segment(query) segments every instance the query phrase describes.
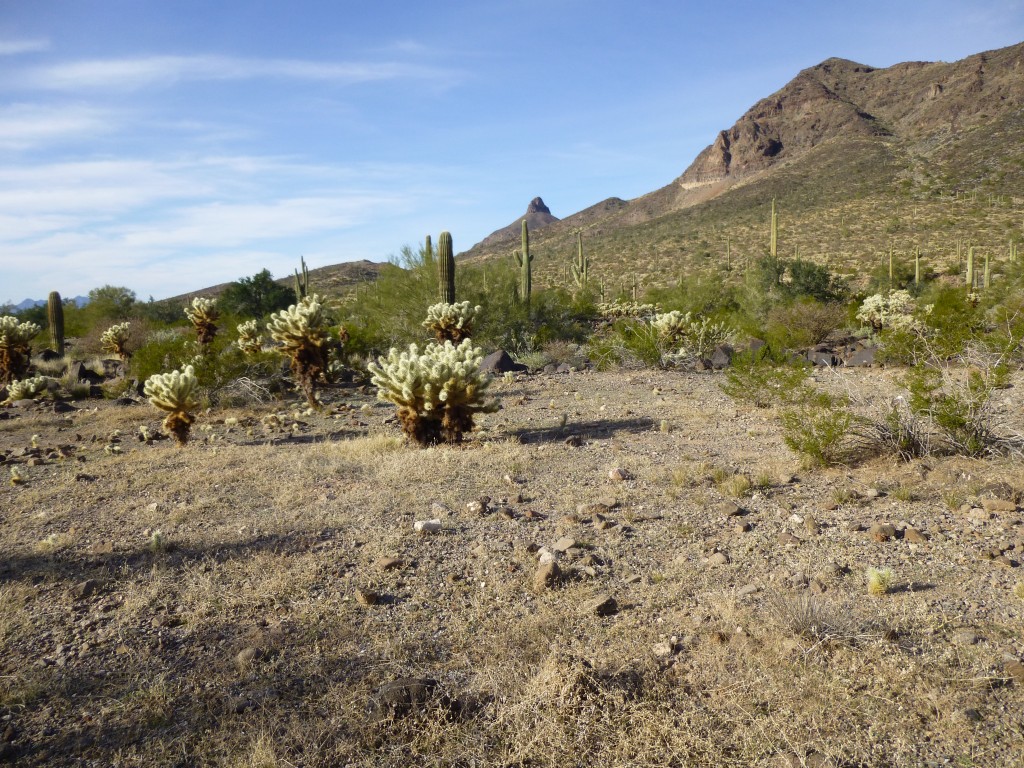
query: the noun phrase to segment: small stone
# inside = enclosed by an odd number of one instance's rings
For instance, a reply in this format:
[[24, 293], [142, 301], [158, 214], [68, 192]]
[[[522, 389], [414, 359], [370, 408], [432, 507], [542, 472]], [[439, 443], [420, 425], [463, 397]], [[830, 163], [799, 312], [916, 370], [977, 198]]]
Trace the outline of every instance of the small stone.
[[99, 582], [95, 579], [89, 579], [80, 583], [75, 586], [73, 592], [76, 599], [87, 599], [95, 593], [99, 587]]
[[819, 524], [813, 516], [808, 515], [803, 522], [804, 527], [807, 531], [809, 533], [813, 535], [820, 533], [821, 528]]
[[716, 552], [707, 558], [707, 563], [710, 565], [724, 565], [730, 562], [728, 555], [723, 552]]
[[436, 518], [442, 518], [451, 514], [451, 509], [441, 503], [435, 501], [431, 503], [431, 514]]
[[996, 564], [997, 564], [1007, 568], [1015, 568], [1019, 566], [1018, 562], [1005, 555], [1001, 555], [993, 559]]
[[1024, 685], [1024, 663], [1014, 660], [1006, 663], [1004, 667], [1007, 674], [1019, 685]]
[[402, 558], [391, 556], [387, 556], [379, 559], [375, 562], [375, 567], [380, 570], [385, 571], [389, 571], [401, 569], [406, 564]]
[[845, 531], [852, 533], [860, 532], [864, 530], [864, 526], [860, 522], [854, 521], [848, 522], [845, 527]]
[[254, 647], [246, 647], [237, 654], [235, 658], [236, 665], [240, 671], [244, 671], [254, 662], [262, 658], [263, 654], [260, 648]]
[[779, 543], [784, 546], [797, 546], [802, 543], [802, 540], [798, 537], [788, 532], [784, 531], [779, 533], [777, 538]]
[[993, 516], [992, 513], [982, 508], [971, 508], [967, 515], [969, 519], [982, 522], [991, 520]]
[[896, 533], [895, 527], [889, 524], [879, 523], [874, 523], [869, 530], [869, 533], [876, 542], [886, 542], [895, 537]]
[[604, 617], [617, 614], [619, 610], [618, 604], [614, 598], [608, 595], [602, 595], [590, 601], [586, 604], [584, 609], [586, 613]]
[[1002, 499], [990, 498], [984, 498], [980, 500], [983, 510], [990, 512], [1014, 512], [1017, 505], [1012, 501]]
[[440, 519], [434, 519], [432, 520], [425, 520], [415, 521], [414, 526], [414, 531], [421, 533], [435, 533], [441, 530], [442, 526]]
[[981, 640], [980, 636], [970, 629], [960, 629], [953, 633], [952, 638], [953, 642], [959, 645], [975, 645]]
[[556, 562], [558, 558], [558, 554], [544, 547], [543, 547], [538, 550], [538, 562], [541, 564]]
[[738, 505], [731, 501], [724, 501], [717, 505], [716, 510], [721, 514], [727, 517], [737, 516], [737, 515], [741, 514], [741, 509]]
[[656, 657], [663, 658], [674, 655], [677, 649], [676, 643], [669, 640], [656, 643], [652, 648], [652, 652]]
[[615, 482], [623, 482], [628, 480], [632, 477], [629, 472], [622, 468], [615, 468], [609, 471], [609, 479]]
[[481, 498], [467, 503], [466, 507], [468, 512], [473, 515], [484, 515], [488, 513], [489, 509], [488, 505], [490, 500], [488, 497], [481, 497]]
[[577, 506], [576, 514], [581, 518], [601, 516], [610, 514], [611, 508], [607, 505], [603, 503], [585, 503]]
[[878, 488], [869, 488], [863, 493], [863, 498], [868, 499], [874, 499], [878, 498], [882, 495]]
[[797, 571], [790, 576], [789, 581], [795, 587], [799, 588], [806, 587], [810, 581], [804, 571]]
[[576, 540], [571, 537], [565, 536], [558, 539], [552, 546], [552, 550], [560, 553], [564, 553], [577, 545]]
[[928, 542], [928, 536], [924, 533], [913, 527], [909, 527], [904, 530], [903, 539], [909, 543], [916, 544], [923, 544]]
[[355, 596], [358, 603], [364, 606], [372, 606], [378, 604], [380, 597], [379, 593], [370, 590], [360, 589], [356, 589]]
[[733, 531], [737, 533], [744, 533], [749, 532], [752, 528], [751, 524], [747, 522], [740, 522], [733, 527]]
[[743, 597], [754, 594], [758, 592], [760, 588], [757, 584], [749, 583], [739, 588], [736, 593], [738, 597]]
[[535, 572], [532, 584], [534, 592], [539, 593], [557, 584], [561, 577], [562, 573], [558, 563], [554, 561], [548, 561], [540, 564]]

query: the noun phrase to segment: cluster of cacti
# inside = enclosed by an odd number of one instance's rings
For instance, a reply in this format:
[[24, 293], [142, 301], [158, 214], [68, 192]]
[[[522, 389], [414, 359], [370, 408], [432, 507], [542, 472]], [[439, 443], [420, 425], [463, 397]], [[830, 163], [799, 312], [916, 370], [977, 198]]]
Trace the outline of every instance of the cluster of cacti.
[[573, 280], [577, 287], [581, 290], [586, 290], [589, 282], [589, 272], [590, 262], [589, 257], [585, 256], [583, 248], [582, 233], [582, 229], [576, 229], [575, 233], [577, 240], [577, 254], [571, 266], [571, 272]]
[[197, 380], [192, 366], [186, 366], [183, 371], [174, 370], [168, 373], [152, 375], [145, 383], [143, 391], [153, 405], [169, 413], [163, 422], [164, 429], [175, 438], [179, 446], [187, 443], [191, 426], [195, 419], [191, 412], [198, 406], [194, 396], [197, 386]]
[[[915, 317], [915, 313], [918, 309], [916, 301], [907, 290], [898, 290], [885, 294], [875, 294], [866, 298], [855, 315], [856, 319], [871, 326], [876, 333], [886, 328], [896, 330], [911, 330], [920, 329], [920, 324]], [[930, 305], [922, 309], [926, 314], [932, 310]]]
[[184, 308], [184, 313], [196, 330], [198, 343], [205, 348], [216, 336], [217, 327], [214, 322], [219, 318], [219, 312], [216, 306], [216, 300], [203, 297], [194, 297], [191, 307]]
[[442, 303], [455, 304], [455, 266], [452, 237], [449, 232], [445, 231], [440, 234], [438, 241], [438, 255], [437, 259], [439, 279], [439, 294]]
[[623, 318], [646, 319], [653, 318], [660, 310], [660, 306], [653, 304], [642, 304], [635, 301], [623, 301], [617, 300], [610, 303], [599, 303], [597, 309], [602, 318], [609, 321]]
[[34, 377], [11, 381], [7, 386], [7, 398], [6, 402], [12, 402], [20, 400], [32, 399], [47, 389], [49, 381], [45, 376], [36, 376]]
[[532, 272], [531, 263], [534, 258], [529, 249], [529, 236], [527, 220], [522, 219], [522, 251], [516, 250], [513, 255], [517, 265], [520, 269], [519, 299], [529, 307], [532, 291]]
[[308, 269], [303, 257], [300, 257], [301, 275], [299, 269], [295, 270], [294, 281], [294, 289], [296, 302], [300, 302], [309, 296], [309, 282]]
[[248, 356], [258, 354], [262, 349], [264, 340], [262, 335], [259, 332], [259, 327], [256, 320], [250, 320], [237, 325], [238, 337], [237, 344], [242, 353]]
[[12, 316], [2, 316], [0, 320], [0, 386], [22, 377], [28, 372], [31, 358], [31, 341], [41, 330], [37, 324], [30, 322], [22, 322]]
[[323, 316], [323, 309], [318, 295], [307, 297], [298, 303], [271, 315], [267, 328], [273, 339], [282, 345], [281, 351], [290, 358], [290, 366], [298, 387], [305, 395], [311, 408], [319, 405], [315, 394], [316, 381], [327, 368], [327, 356], [330, 339]]
[[472, 335], [474, 325], [481, 311], [480, 305], [474, 307], [467, 301], [453, 304], [442, 302], [428, 307], [426, 320], [421, 324], [432, 332], [439, 343], [450, 341], [457, 344], [468, 338]]
[[732, 328], [723, 323], [716, 323], [706, 316], [695, 320], [689, 312], [672, 311], [664, 314], [657, 314], [650, 323], [667, 350], [666, 356], [670, 361], [675, 358], [705, 360], [710, 358], [717, 346], [728, 341], [733, 334]]
[[116, 324], [107, 329], [101, 336], [100, 340], [102, 351], [116, 355], [123, 361], [127, 361], [130, 356], [127, 347], [130, 331], [130, 322], [123, 322], [125, 323]]
[[422, 446], [441, 442], [460, 443], [464, 434], [472, 430], [475, 413], [491, 413], [498, 409], [497, 401], [486, 398], [491, 377], [480, 370], [482, 352], [467, 339], [457, 346], [447, 341], [442, 345], [430, 344], [421, 352], [415, 343], [404, 353], [392, 348], [387, 358], [382, 357], [368, 366], [373, 382], [378, 388], [378, 399], [396, 405], [403, 432]]
[[54, 291], [49, 294], [47, 304], [47, 311], [49, 330], [51, 341], [51, 349], [59, 355], [63, 355], [65, 347], [64, 319], [63, 306], [59, 292]]

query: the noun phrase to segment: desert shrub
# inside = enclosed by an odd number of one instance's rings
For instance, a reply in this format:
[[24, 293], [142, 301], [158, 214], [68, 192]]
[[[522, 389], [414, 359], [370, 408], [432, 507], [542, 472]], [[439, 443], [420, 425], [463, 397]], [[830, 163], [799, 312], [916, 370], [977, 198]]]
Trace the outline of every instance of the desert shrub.
[[593, 337], [588, 345], [587, 354], [599, 370], [606, 370], [616, 367], [653, 367], [661, 365], [663, 354], [663, 343], [658, 331], [647, 321], [636, 319], [620, 319]]
[[750, 403], [760, 408], [792, 404], [807, 399], [808, 363], [793, 361], [773, 359], [766, 347], [755, 351], [744, 351], [734, 356], [731, 365], [725, 370], [725, 380], [720, 386], [725, 393], [737, 400]]
[[244, 277], [228, 285], [218, 297], [218, 303], [223, 313], [253, 318], [263, 318], [274, 312], [285, 309], [296, 299], [294, 291], [274, 280], [269, 270], [264, 269], [251, 277]]
[[769, 310], [762, 332], [763, 337], [775, 350], [794, 349], [813, 346], [822, 342], [835, 330], [844, 324], [846, 312], [842, 304], [834, 303], [822, 303], [812, 298], [804, 298], [787, 305], [780, 305]]
[[443, 344], [428, 344], [422, 352], [414, 343], [404, 353], [392, 348], [386, 358], [382, 357], [368, 366], [374, 385], [378, 387], [378, 399], [396, 404], [403, 432], [420, 445], [428, 445], [443, 441], [451, 443], [461, 442], [464, 434], [472, 430], [475, 414], [493, 412], [498, 409], [497, 401], [486, 398], [491, 378], [479, 369], [483, 357], [480, 349], [472, 347], [471, 340], [467, 339], [457, 346], [448, 341]]
[[863, 429], [865, 420], [851, 412], [847, 400], [817, 391], [795, 406], [782, 411], [780, 419], [783, 430], [783, 441], [790, 449], [799, 454], [809, 466], [832, 466], [851, 463], [863, 454], [864, 447]]

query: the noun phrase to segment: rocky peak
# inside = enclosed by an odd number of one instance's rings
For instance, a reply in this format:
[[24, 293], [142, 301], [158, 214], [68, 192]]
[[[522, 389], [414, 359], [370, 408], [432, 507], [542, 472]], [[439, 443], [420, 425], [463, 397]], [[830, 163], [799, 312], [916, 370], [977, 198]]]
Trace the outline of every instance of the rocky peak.
[[549, 216], [551, 213], [550, 209], [546, 206], [541, 197], [535, 197], [529, 204], [525, 215], [536, 213], [548, 214]]

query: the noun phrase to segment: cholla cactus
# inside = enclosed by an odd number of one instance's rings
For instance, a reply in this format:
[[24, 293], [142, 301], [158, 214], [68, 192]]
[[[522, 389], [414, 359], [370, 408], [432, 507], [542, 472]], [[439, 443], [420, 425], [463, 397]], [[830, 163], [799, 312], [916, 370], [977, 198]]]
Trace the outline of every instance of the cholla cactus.
[[427, 319], [421, 324], [432, 331], [439, 343], [450, 341], [457, 344], [472, 335], [473, 327], [481, 310], [480, 306], [471, 307], [468, 301], [453, 304], [442, 302], [430, 306], [427, 311]]
[[300, 389], [304, 392], [311, 407], [318, 407], [315, 391], [316, 380], [324, 371], [327, 365], [327, 355], [330, 339], [325, 323], [319, 296], [313, 295], [286, 309], [271, 315], [267, 328], [274, 340], [282, 344], [282, 352], [290, 358], [292, 372]]
[[163, 423], [164, 429], [175, 437], [179, 445], [185, 445], [188, 440], [190, 428], [195, 418], [189, 411], [197, 407], [197, 403], [193, 397], [198, 383], [192, 366], [186, 366], [183, 371], [175, 370], [169, 373], [152, 375], [145, 383], [144, 392], [154, 406], [169, 413]]
[[30, 322], [21, 322], [13, 316], [2, 316], [0, 320], [0, 387], [22, 376], [28, 371], [31, 355], [31, 341], [41, 330], [37, 324]]
[[45, 376], [37, 376], [35, 377], [13, 381], [8, 384], [8, 397], [6, 402], [13, 402], [19, 400], [33, 399], [39, 394], [47, 389], [49, 381]]
[[652, 326], [663, 341], [674, 345], [680, 343], [686, 335], [691, 323], [691, 312], [683, 313], [679, 311], [673, 311], [663, 314], [657, 314], [652, 321]]
[[651, 324], [662, 340], [670, 349], [667, 358], [698, 359], [705, 360], [710, 358], [716, 346], [728, 340], [732, 334], [732, 328], [722, 323], [715, 323], [705, 316], [695, 321], [689, 312], [672, 311], [668, 313], [656, 315]]
[[656, 315], [661, 309], [655, 304], [641, 304], [635, 301], [617, 301], [610, 303], [600, 303], [597, 308], [603, 319], [611, 321], [623, 318], [648, 319]]
[[[876, 333], [886, 328], [896, 330], [920, 330], [921, 324], [915, 319], [914, 314], [917, 309], [916, 301], [907, 290], [895, 290], [886, 295], [876, 294], [866, 298], [856, 314], [856, 319], [871, 326]], [[933, 307], [929, 305], [921, 309], [928, 314]]]
[[237, 325], [237, 330], [239, 335], [237, 343], [239, 348], [243, 354], [249, 356], [257, 354], [262, 350], [264, 339], [258, 332], [258, 324], [256, 320], [250, 320]]
[[487, 399], [487, 390], [491, 382], [491, 377], [479, 370], [483, 352], [467, 339], [457, 346], [447, 341], [442, 345], [430, 344], [421, 352], [415, 343], [402, 353], [393, 348], [386, 359], [382, 357], [368, 366], [374, 384], [378, 387], [378, 399], [398, 405], [398, 415], [404, 433], [422, 446], [440, 442], [459, 443], [466, 432], [472, 431], [474, 414], [495, 412], [499, 407], [497, 401]]
[[102, 351], [117, 355], [123, 361], [128, 361], [130, 354], [127, 349], [127, 343], [129, 338], [130, 328], [129, 322], [114, 325], [107, 329], [101, 336], [100, 340]]
[[217, 330], [215, 322], [219, 317], [219, 312], [216, 307], [216, 300], [202, 297], [195, 297], [192, 302], [192, 306], [183, 309], [186, 316], [196, 329], [199, 344], [206, 347], [213, 339]]

